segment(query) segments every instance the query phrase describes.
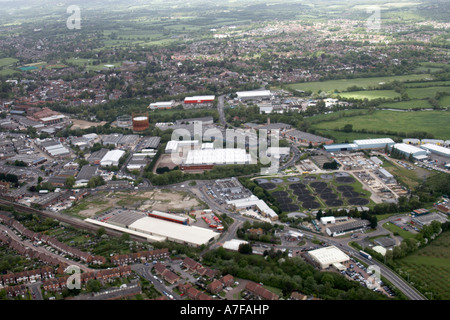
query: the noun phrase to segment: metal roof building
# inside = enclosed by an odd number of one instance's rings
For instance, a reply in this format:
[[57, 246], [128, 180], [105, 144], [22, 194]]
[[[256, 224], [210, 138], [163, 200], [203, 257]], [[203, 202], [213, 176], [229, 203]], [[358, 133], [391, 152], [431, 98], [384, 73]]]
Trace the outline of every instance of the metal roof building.
[[166, 101], [151, 103], [149, 106], [150, 109], [170, 109], [175, 105], [175, 101], [173, 100], [169, 101]]
[[433, 153], [447, 157], [450, 157], [450, 149], [448, 148], [447, 148], [433, 144], [423, 144], [425, 145], [421, 145], [420, 148], [424, 149], [432, 153]]
[[97, 166], [84, 165], [81, 169], [76, 178], [76, 184], [82, 183], [86, 183], [93, 177], [97, 174], [98, 168]]
[[356, 144], [347, 143], [343, 144], [336, 144], [324, 145], [324, 149], [328, 152], [351, 151], [356, 150], [357, 150], [358, 146]]
[[396, 143], [390, 138], [379, 138], [377, 139], [370, 139], [354, 140], [353, 143], [357, 145], [359, 150], [360, 149], [372, 149], [385, 148], [386, 146], [390, 147]]
[[416, 147], [415, 146], [403, 143], [398, 143], [393, 146], [393, 147], [407, 157], [408, 157], [411, 153], [413, 157], [422, 156], [427, 154], [426, 150]]
[[262, 215], [266, 216], [272, 220], [277, 220], [278, 216], [265, 202], [254, 195], [250, 196], [252, 197], [247, 198], [228, 201], [227, 200], [227, 204], [229, 204], [233, 205], [236, 209], [240, 210], [255, 207], [262, 213]]
[[308, 254], [311, 259], [322, 269], [326, 269], [333, 265], [337, 265], [350, 260], [350, 257], [342, 251], [337, 248], [338, 247], [332, 246], [322, 248], [318, 249], [309, 251]]
[[193, 165], [211, 165], [234, 164], [249, 164], [252, 162], [252, 158], [250, 154], [247, 154], [245, 149], [201, 149], [197, 150], [190, 150], [184, 163], [186, 166]]
[[213, 95], [208, 95], [204, 96], [197, 96], [187, 97], [184, 99], [184, 103], [205, 103], [212, 102], [215, 100], [215, 96]]
[[271, 98], [272, 96], [272, 94], [270, 90], [256, 90], [254, 91], [244, 91], [236, 92], [237, 96], [237, 98], [241, 100], [252, 99]]
[[196, 247], [200, 246], [203, 244], [207, 244], [218, 238], [221, 235], [209, 229], [203, 228], [165, 221], [160, 219], [149, 217], [145, 217], [137, 220], [128, 226], [128, 229], [147, 234], [162, 237], [169, 241], [185, 244]]
[[109, 166], [114, 165], [112, 166], [117, 166], [119, 162], [119, 160], [125, 153], [125, 151], [121, 150], [114, 150], [107, 152], [100, 162], [100, 165], [103, 166]]

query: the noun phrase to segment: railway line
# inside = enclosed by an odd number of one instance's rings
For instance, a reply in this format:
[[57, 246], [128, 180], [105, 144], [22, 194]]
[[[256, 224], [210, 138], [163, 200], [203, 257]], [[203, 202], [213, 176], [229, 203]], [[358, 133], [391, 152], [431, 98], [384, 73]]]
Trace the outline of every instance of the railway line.
[[[7, 206], [12, 206], [17, 212], [36, 214], [44, 217], [51, 218], [70, 225], [74, 227], [93, 232], [96, 232], [100, 227], [69, 216], [64, 215], [51, 212], [28, 207], [24, 205], [16, 203], [0, 198], [0, 205]], [[111, 229], [105, 229], [107, 235], [119, 237], [123, 234], [122, 233]], [[138, 241], [147, 241], [147, 239], [142, 238], [134, 236], [131, 236], [132, 239]]]

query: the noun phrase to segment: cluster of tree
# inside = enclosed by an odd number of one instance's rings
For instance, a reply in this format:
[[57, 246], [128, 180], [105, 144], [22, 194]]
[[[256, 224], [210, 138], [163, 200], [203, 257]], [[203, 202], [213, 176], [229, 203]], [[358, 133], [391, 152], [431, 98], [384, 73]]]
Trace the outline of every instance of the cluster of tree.
[[278, 214], [282, 213], [278, 206], [279, 205], [276, 199], [266, 190], [261, 187], [255, 182], [247, 178], [243, 177], [244, 178], [239, 178], [240, 183], [246, 188], [250, 190], [254, 195], [265, 202], [273, 210]]
[[248, 175], [252, 175], [256, 173], [260, 172], [261, 166], [262, 165], [257, 164], [253, 165], [229, 165], [215, 166], [211, 170], [196, 174], [192, 173], [185, 173], [178, 169], [171, 170], [162, 174], [157, 175], [150, 172], [144, 172], [144, 177], [148, 179], [155, 185], [167, 185], [181, 182], [189, 180], [209, 180], [222, 179], [228, 177], [236, 177]]
[[90, 178], [87, 184], [87, 187], [90, 188], [95, 188], [102, 185], [105, 185], [106, 183], [103, 178], [104, 177], [99, 176], [95, 176], [91, 178]]
[[385, 299], [386, 297], [381, 294], [372, 291], [362, 286], [358, 283], [346, 279], [341, 274], [329, 272], [322, 272], [318, 270], [311, 265], [299, 258], [289, 258], [287, 251], [282, 253], [271, 250], [267, 251], [264, 256], [249, 254], [249, 247], [243, 247], [242, 250], [247, 254], [242, 254], [238, 252], [231, 252], [221, 248], [210, 251], [203, 255], [203, 263], [221, 271], [224, 274], [230, 274], [238, 278], [247, 279], [258, 283], [261, 282], [269, 286], [281, 289], [284, 296], [288, 298], [293, 291], [301, 292], [307, 295], [312, 295], [323, 299], [332, 300], [362, 300]]
[[21, 167], [26, 167], [28, 166], [24, 161], [20, 160], [16, 160], [13, 162], [6, 161], [7, 166], [8, 165], [11, 165]]
[[394, 158], [395, 159], [404, 159], [408, 158], [408, 160], [413, 161], [413, 157], [411, 153], [410, 152], [409, 156], [408, 156], [393, 146], [392, 147], [390, 151], [390, 157]]
[[[277, 224], [273, 225], [269, 223], [265, 222], [255, 222], [252, 224], [248, 221], [246, 221], [241, 228], [239, 228], [236, 232], [237, 237], [244, 240], [249, 241], [258, 241], [263, 242], [270, 243], [274, 244], [279, 242], [279, 238], [275, 234], [278, 228], [279, 227], [283, 228], [283, 226]], [[261, 231], [261, 235], [260, 233], [254, 231]], [[250, 231], [253, 230], [253, 232]]]
[[430, 176], [414, 189], [414, 195], [418, 195], [420, 202], [433, 202], [439, 197], [443, 195], [450, 195], [450, 175], [445, 173], [440, 173]]
[[0, 172], [0, 181], [3, 181], [11, 183], [15, 187], [17, 187], [19, 184], [19, 179], [17, 175], [13, 174]]
[[323, 169], [328, 170], [337, 170], [339, 166], [338, 165], [338, 164], [335, 160], [331, 162], [327, 162], [323, 164]]

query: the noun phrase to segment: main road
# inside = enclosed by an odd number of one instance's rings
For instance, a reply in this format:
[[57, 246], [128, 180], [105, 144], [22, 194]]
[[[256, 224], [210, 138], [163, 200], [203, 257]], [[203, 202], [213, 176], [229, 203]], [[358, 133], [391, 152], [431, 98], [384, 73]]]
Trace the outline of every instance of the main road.
[[[338, 239], [325, 236], [312, 232], [301, 230], [302, 233], [315, 237], [317, 239], [339, 248], [351, 256], [356, 256], [368, 265], [376, 265], [380, 270], [381, 275], [396, 287], [410, 300], [426, 300], [426, 298], [402, 278], [385, 265], [375, 260], [369, 260], [361, 256], [358, 251], [351, 247], [349, 243], [353, 239]], [[235, 221], [221, 237], [220, 241], [227, 241], [233, 239], [235, 236], [236, 230], [246, 221], [251, 219], [231, 212], [221, 207], [204, 192], [204, 183], [200, 183], [197, 187], [198, 192], [193, 192], [207, 203], [209, 207], [219, 212], [224, 213], [233, 218]], [[379, 226], [377, 231], [371, 235], [387, 235], [391, 233]], [[299, 230], [285, 225], [285, 230], [299, 231]], [[219, 243], [216, 243], [207, 250], [213, 249], [219, 246]], [[286, 249], [283, 247], [277, 247], [281, 249]]]

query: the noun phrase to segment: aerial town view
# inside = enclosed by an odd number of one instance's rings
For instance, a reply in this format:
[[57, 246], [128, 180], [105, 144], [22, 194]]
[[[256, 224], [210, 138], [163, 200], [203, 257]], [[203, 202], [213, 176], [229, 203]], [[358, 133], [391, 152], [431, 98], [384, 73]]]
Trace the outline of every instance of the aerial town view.
[[450, 65], [450, 2], [435, 0], [184, 0], [59, 0], [0, 0], [0, 300], [76, 300], [167, 301], [175, 305], [174, 314], [211, 316], [215, 314], [276, 316], [271, 302], [299, 310], [311, 300], [317, 305], [330, 300], [389, 301], [450, 300]]

